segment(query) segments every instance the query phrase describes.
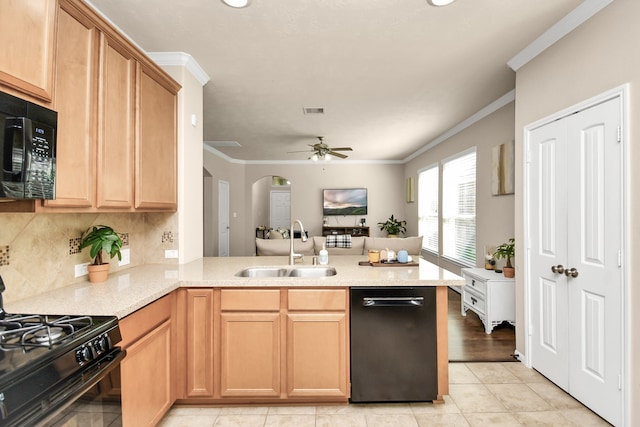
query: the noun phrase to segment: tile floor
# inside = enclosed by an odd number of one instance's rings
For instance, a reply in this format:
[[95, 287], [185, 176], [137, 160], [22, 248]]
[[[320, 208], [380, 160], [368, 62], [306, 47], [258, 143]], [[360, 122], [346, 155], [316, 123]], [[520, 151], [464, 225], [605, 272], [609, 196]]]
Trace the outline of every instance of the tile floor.
[[320, 406], [184, 407], [173, 407], [160, 424], [161, 427], [254, 427], [258, 426], [271, 427], [279, 426], [294, 427], [366, 427], [501, 426], [608, 426], [608, 424], [541, 375], [518, 362], [496, 363], [450, 363], [450, 394], [445, 397], [446, 404], [417, 403], [403, 404], [360, 404]]

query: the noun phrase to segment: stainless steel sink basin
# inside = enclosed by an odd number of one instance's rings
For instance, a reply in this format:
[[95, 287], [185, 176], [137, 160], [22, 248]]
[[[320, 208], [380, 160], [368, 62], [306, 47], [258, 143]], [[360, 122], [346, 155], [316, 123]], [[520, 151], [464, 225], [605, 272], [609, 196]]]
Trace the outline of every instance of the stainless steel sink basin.
[[240, 271], [235, 274], [235, 276], [242, 277], [262, 278], [269, 277], [282, 277], [286, 276], [288, 271], [286, 268], [278, 267], [250, 267]]
[[333, 276], [337, 274], [335, 268], [331, 267], [322, 267], [311, 266], [307, 267], [298, 267], [292, 268], [289, 272], [288, 276], [293, 277], [324, 277]]
[[258, 278], [279, 277], [325, 277], [337, 275], [335, 268], [322, 266], [304, 266], [287, 268], [281, 267], [276, 267], [263, 266], [259, 267], [248, 267], [236, 273], [235, 276], [240, 277]]

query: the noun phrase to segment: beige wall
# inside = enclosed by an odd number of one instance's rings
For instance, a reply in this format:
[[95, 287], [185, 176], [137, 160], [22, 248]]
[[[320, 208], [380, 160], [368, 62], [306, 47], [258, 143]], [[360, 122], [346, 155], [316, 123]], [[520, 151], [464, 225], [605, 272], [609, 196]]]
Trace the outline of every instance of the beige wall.
[[[203, 110], [203, 94], [202, 85], [192, 73], [182, 66], [164, 66], [163, 69], [173, 77], [182, 87], [178, 95], [177, 129], [178, 151], [178, 233], [177, 237], [179, 242], [179, 263], [185, 263], [203, 257], [203, 205], [202, 152], [203, 130], [202, 122]], [[195, 116], [196, 126], [192, 125], [192, 116]]]
[[[128, 234], [128, 247], [131, 252], [131, 264], [118, 268], [116, 258], [111, 261], [112, 272], [147, 263], [160, 263], [177, 264], [177, 260], [164, 260], [164, 249], [178, 249], [177, 234], [177, 215], [156, 213], [138, 214], [131, 213], [125, 214], [14, 214], [2, 213], [0, 217], [0, 247], [9, 246], [9, 265], [0, 266], [0, 273], [7, 288], [3, 295], [6, 302], [14, 301], [32, 296], [77, 282], [87, 280], [87, 276], [74, 278], [74, 265], [91, 261], [87, 248], [79, 253], [72, 253], [70, 239], [78, 239], [89, 226], [101, 224], [112, 226], [117, 232]], [[174, 236], [174, 242], [162, 242], [163, 232], [171, 232]]]
[[[636, 118], [640, 100], [637, 88], [640, 83], [640, 52], [636, 46], [640, 36], [638, 21], [640, 14], [640, 3], [636, 0], [616, 0], [596, 15], [518, 71], [516, 83], [516, 188], [522, 188], [522, 161], [523, 127], [563, 109], [626, 83], [630, 83], [630, 111], [629, 132], [625, 141], [629, 148], [629, 164], [634, 165], [640, 161], [636, 135], [640, 134], [640, 123]], [[637, 216], [640, 205], [640, 193], [636, 184], [640, 179], [640, 171], [637, 167], [630, 170], [629, 208], [630, 227], [626, 235], [630, 243], [628, 257], [628, 285], [626, 303], [627, 308], [637, 307], [640, 302], [640, 293], [634, 279], [640, 268], [637, 255], [640, 238]], [[632, 342], [627, 355], [630, 361], [630, 402], [638, 402], [640, 398], [640, 371], [634, 362], [640, 358], [640, 313], [636, 310], [628, 310], [626, 314], [627, 323], [630, 327], [626, 332]], [[524, 321], [523, 310], [523, 256], [519, 251], [516, 256], [517, 308], [517, 321], [520, 325]], [[522, 204], [522, 191], [517, 191], [515, 204], [516, 232], [516, 241], [522, 241], [524, 232]], [[640, 407], [635, 405], [630, 408], [631, 418], [629, 425], [638, 425], [640, 421]], [[517, 348], [524, 352], [524, 338], [521, 330], [517, 330]]]
[[[340, 162], [328, 163], [288, 164], [248, 164], [232, 163], [205, 150], [204, 168], [213, 176], [213, 201], [217, 200], [217, 180], [221, 179], [229, 181], [231, 189], [231, 233], [230, 252], [232, 256], [255, 254], [255, 224], [252, 209], [253, 200], [252, 187], [255, 182], [266, 176], [277, 175], [287, 178], [291, 181], [291, 191], [292, 219], [300, 219], [311, 235], [321, 235], [323, 217], [322, 212], [322, 188], [343, 188], [364, 187], [368, 188], [369, 213], [365, 217], [373, 236], [384, 236], [375, 223], [386, 220], [392, 214], [405, 220], [405, 199], [403, 173], [404, 166], [400, 164], [365, 164]], [[329, 217], [329, 225], [356, 226], [361, 216]], [[205, 218], [217, 224], [217, 210], [212, 212], [205, 211]], [[217, 240], [214, 251], [217, 255]]]
[[[514, 235], [514, 195], [492, 196], [491, 191], [491, 151], [494, 146], [513, 141], [514, 137], [514, 122], [515, 106], [512, 102], [407, 163], [404, 172], [404, 178], [413, 176], [416, 183], [416, 202], [407, 204], [406, 215], [409, 221], [408, 228], [417, 234], [418, 202], [418, 174], [419, 170], [475, 146], [477, 159], [476, 208], [476, 266], [484, 266], [484, 246], [495, 246], [506, 241]], [[427, 259], [452, 271], [459, 273], [461, 267], [445, 260], [427, 256]], [[505, 264], [502, 259], [498, 265]]]

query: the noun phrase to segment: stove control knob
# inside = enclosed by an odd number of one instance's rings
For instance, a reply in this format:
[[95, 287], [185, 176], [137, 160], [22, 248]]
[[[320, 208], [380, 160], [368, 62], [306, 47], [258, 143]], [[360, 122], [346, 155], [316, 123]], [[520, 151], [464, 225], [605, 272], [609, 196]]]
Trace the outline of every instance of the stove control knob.
[[97, 354], [101, 354], [109, 349], [109, 342], [107, 336], [101, 336], [97, 338], [93, 341], [93, 346]]
[[86, 346], [82, 347], [76, 351], [76, 360], [79, 364], [83, 364], [92, 360], [92, 353], [90, 348]]

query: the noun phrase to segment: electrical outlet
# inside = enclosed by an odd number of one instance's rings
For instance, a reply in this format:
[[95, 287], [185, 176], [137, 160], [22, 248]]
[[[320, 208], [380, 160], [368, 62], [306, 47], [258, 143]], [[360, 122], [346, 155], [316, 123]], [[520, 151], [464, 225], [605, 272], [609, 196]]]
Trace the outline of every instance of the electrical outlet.
[[165, 258], [178, 258], [178, 250], [165, 250]]
[[86, 275], [88, 275], [88, 271], [87, 266], [90, 264], [87, 262], [88, 263], [76, 264], [75, 267], [75, 278]]
[[127, 249], [121, 249], [121, 253], [122, 259], [118, 261], [118, 266], [124, 266], [130, 264], [130, 249], [126, 248]]

